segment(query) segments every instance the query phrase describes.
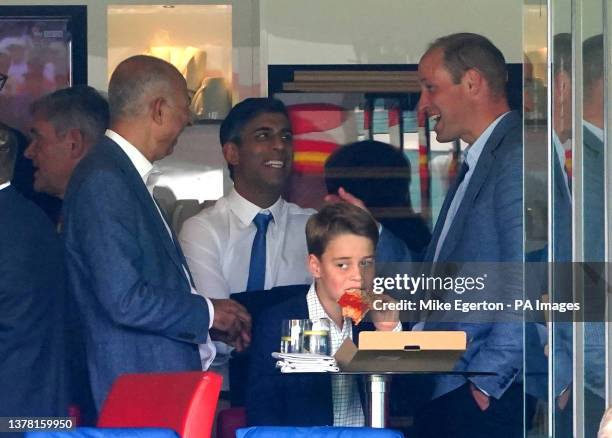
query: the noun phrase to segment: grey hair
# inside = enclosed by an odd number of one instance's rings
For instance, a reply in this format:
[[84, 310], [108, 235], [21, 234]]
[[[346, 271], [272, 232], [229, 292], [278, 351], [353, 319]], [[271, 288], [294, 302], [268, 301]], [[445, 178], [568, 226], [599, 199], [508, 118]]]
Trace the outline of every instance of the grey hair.
[[146, 111], [146, 100], [161, 94], [170, 97], [170, 91], [174, 81], [181, 76], [180, 72], [171, 64], [161, 59], [145, 55], [135, 55], [121, 62], [111, 76], [108, 93], [111, 118], [111, 122], [118, 120], [136, 117]]
[[81, 85], [61, 89], [46, 95], [33, 102], [30, 107], [31, 115], [40, 115], [53, 126], [58, 136], [62, 136], [72, 129], [78, 129], [88, 144], [94, 144], [102, 137], [109, 124], [109, 111], [106, 99], [92, 87]]

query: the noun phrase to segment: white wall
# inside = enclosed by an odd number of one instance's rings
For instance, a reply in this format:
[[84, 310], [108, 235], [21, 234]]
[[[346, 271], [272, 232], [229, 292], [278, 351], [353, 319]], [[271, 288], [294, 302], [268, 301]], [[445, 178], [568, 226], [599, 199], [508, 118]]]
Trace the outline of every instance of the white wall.
[[258, 11], [258, 0], [173, 0], [157, 1], [135, 0], [63, 0], [59, 2], [55, 0], [2, 0], [1, 5], [86, 5], [88, 20], [87, 24], [88, 54], [88, 84], [102, 90], [107, 90], [107, 6], [111, 5], [148, 4], [227, 4], [232, 5], [232, 33], [233, 47], [232, 62], [234, 73], [236, 97], [241, 98], [253, 94], [253, 90], [259, 90], [257, 85], [252, 83], [258, 76], [259, 67], [253, 63], [257, 58], [255, 54], [259, 47], [258, 34], [259, 30], [251, 27], [258, 24], [259, 20]]
[[502, 51], [509, 62], [522, 62], [522, 15], [523, 1], [516, 0], [298, 0], [260, 0], [261, 62], [261, 74], [265, 76], [268, 64], [356, 64], [379, 63], [417, 63], [427, 45], [437, 37], [454, 32], [467, 31], [480, 33], [491, 39]]
[[268, 61], [275, 64], [324, 63], [416, 63], [426, 46], [437, 37], [453, 32], [466, 31], [481, 33], [488, 37], [501, 49], [511, 62], [521, 61], [522, 1], [510, 0], [295, 0], [261, 0], [261, 31], [266, 40]]

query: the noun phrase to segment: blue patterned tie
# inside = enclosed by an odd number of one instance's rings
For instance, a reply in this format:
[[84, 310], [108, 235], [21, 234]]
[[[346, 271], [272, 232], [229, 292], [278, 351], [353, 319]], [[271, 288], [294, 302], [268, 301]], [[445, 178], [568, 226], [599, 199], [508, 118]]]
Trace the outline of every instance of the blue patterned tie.
[[249, 273], [246, 290], [248, 291], [259, 290], [263, 290], [265, 286], [266, 254], [266, 234], [269, 223], [272, 218], [271, 214], [258, 213], [253, 220], [253, 222], [257, 229], [253, 242], [251, 253], [249, 269]]

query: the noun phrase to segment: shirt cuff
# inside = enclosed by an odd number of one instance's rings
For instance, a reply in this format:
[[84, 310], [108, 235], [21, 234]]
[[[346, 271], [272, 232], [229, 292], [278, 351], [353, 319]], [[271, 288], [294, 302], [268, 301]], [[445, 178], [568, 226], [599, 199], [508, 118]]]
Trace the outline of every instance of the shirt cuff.
[[204, 296], [204, 298], [206, 301], [208, 307], [209, 315], [209, 324], [208, 328], [210, 329], [212, 327], [214, 319], [214, 307], [211, 300], [208, 298]]
[[206, 343], [198, 345], [199, 354], [201, 362], [202, 370], [206, 372], [212, 363], [216, 356], [216, 348], [215, 344], [210, 337], [210, 335], [207, 335]]
[[411, 331], [422, 331], [424, 330], [425, 322], [421, 321], [415, 323], [411, 329]]
[[477, 389], [488, 397], [490, 397], [490, 394], [475, 383], [472, 380], [471, 382]]

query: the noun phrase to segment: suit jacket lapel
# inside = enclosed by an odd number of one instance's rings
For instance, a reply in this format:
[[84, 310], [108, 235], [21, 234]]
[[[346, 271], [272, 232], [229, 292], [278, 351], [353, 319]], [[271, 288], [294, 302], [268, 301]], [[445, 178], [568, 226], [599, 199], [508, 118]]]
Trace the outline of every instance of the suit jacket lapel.
[[481, 154], [471, 177], [463, 198], [458, 208], [451, 224], [440, 252], [438, 260], [442, 261], [447, 260], [449, 254], [451, 254], [459, 241], [463, 233], [463, 229], [467, 218], [467, 214], [472, 208], [474, 200], [482, 187], [490, 171], [491, 163], [494, 158], [490, 151], [487, 151], [487, 147], [492, 143], [488, 142]]
[[[485, 145], [477, 162], [476, 167], [473, 172], [463, 198], [447, 234], [439, 255], [438, 260], [443, 261], [448, 259], [448, 257], [453, 251], [462, 236], [468, 213], [472, 208], [475, 199], [482, 188], [491, 170], [495, 155], [496, 150], [501, 144], [508, 131], [516, 124], [521, 122], [520, 116], [515, 112], [511, 112], [500, 121], [491, 134]], [[448, 201], [447, 211], [453, 198], [448, 196], [445, 202]], [[435, 227], [438, 228], [438, 222]]]
[[460, 182], [456, 179], [446, 195], [437, 220], [434, 229], [431, 240], [426, 252], [424, 260], [426, 262], [432, 262], [433, 260], [440, 236], [442, 230], [453, 198], [456, 192]]
[[[100, 144], [115, 160], [119, 168], [125, 175], [136, 196], [139, 200], [144, 210], [152, 219], [168, 254], [179, 270], [185, 279], [185, 275], [183, 268], [184, 257], [176, 240], [173, 242], [168, 233], [166, 227], [148, 190], [134, 166], [130, 160], [120, 147], [112, 140], [105, 138], [105, 141]], [[191, 278], [186, 278], [188, 282], [192, 283]], [[177, 239], [173, 232], [172, 233], [172, 238]]]
[[189, 283], [195, 288], [195, 284], [193, 280], [192, 275], [189, 268], [183, 252], [176, 235], [171, 225], [172, 223], [170, 219], [166, 215], [164, 211], [159, 204], [153, 195], [153, 199], [158, 208], [159, 212], [165, 221], [168, 226], [167, 230], [163, 223], [166, 236], [168, 228], [172, 237], [172, 242], [177, 255], [181, 265], [187, 273]]

